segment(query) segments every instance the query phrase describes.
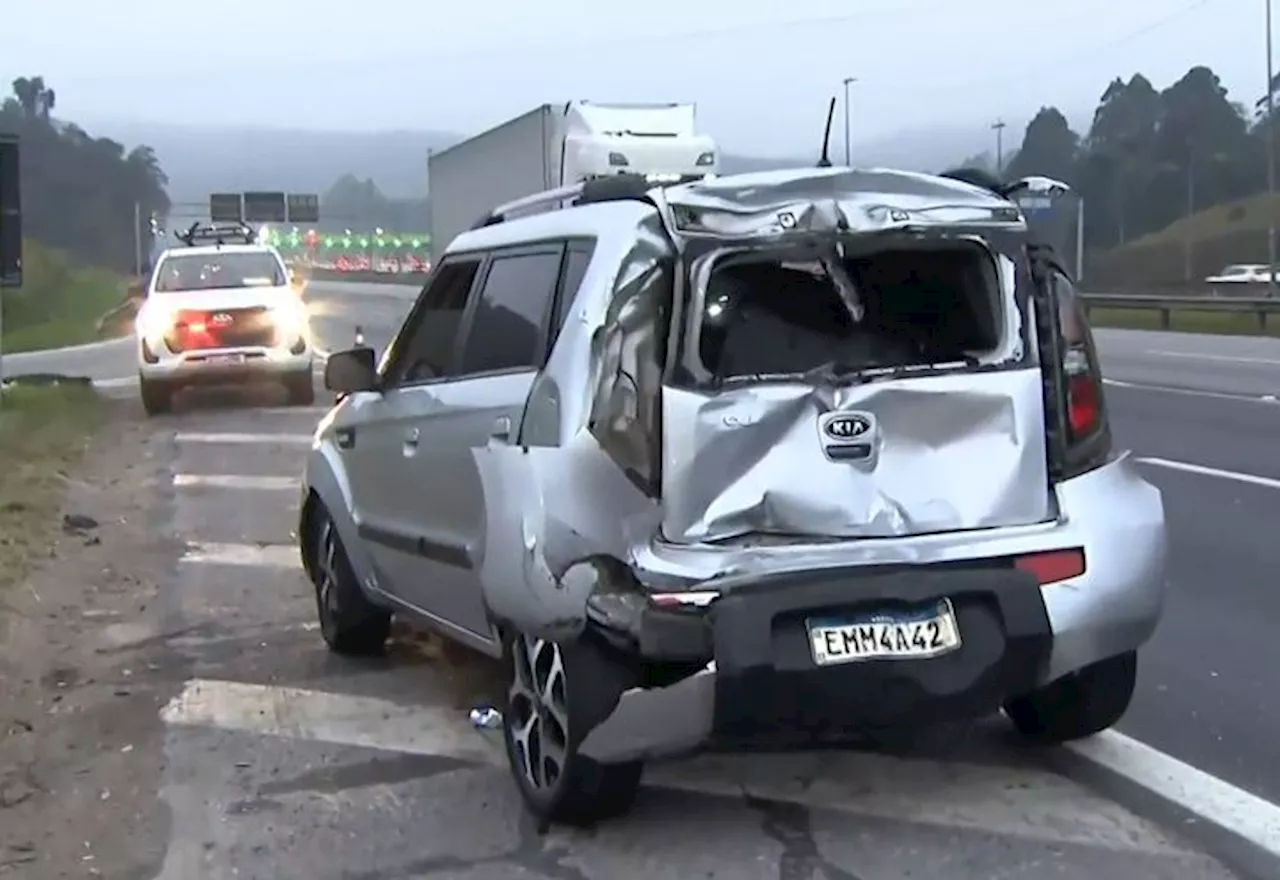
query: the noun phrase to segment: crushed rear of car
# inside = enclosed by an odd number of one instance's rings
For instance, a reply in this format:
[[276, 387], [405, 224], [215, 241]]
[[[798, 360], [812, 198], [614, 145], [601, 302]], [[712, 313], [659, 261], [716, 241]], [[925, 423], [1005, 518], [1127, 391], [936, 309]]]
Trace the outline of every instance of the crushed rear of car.
[[531, 767], [558, 735], [559, 774], [574, 773], [579, 812], [605, 813], [607, 779], [623, 789], [642, 760], [704, 747], [808, 745], [1005, 712], [1025, 736], [1052, 742], [1086, 736], [1116, 723], [1132, 697], [1137, 651], [1157, 626], [1163, 595], [1164, 517], [1160, 495], [1112, 445], [1096, 352], [1072, 284], [1052, 253], [1029, 242], [1025, 220], [1006, 197], [953, 181], [901, 172], [823, 169], [721, 178], [653, 191], [662, 226], [643, 226], [599, 310], [583, 306], [576, 340], [562, 338], [528, 400], [524, 425], [551, 423], [581, 403], [585, 428], [557, 444], [490, 445], [477, 451], [489, 518], [481, 574], [488, 606], [511, 637], [518, 669], [506, 720], [513, 767]]

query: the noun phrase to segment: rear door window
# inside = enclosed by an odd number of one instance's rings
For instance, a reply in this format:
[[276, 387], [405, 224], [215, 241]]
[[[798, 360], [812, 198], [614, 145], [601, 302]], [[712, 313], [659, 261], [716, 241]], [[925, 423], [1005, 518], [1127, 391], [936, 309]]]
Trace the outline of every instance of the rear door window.
[[474, 296], [468, 327], [463, 345], [459, 374], [466, 376], [512, 370], [538, 370], [543, 363], [564, 248], [559, 244], [494, 254], [481, 287]]

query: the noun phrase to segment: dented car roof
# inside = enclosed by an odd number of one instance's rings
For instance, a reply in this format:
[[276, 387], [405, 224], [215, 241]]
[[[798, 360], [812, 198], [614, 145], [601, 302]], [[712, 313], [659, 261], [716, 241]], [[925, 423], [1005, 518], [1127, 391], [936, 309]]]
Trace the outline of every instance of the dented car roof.
[[656, 202], [663, 206], [672, 230], [687, 236], [746, 237], [829, 232], [863, 233], [924, 226], [996, 225], [1006, 229], [1026, 230], [1025, 220], [1015, 203], [983, 189], [952, 179], [922, 173], [885, 169], [811, 168], [732, 175], [675, 185], [653, 191]]

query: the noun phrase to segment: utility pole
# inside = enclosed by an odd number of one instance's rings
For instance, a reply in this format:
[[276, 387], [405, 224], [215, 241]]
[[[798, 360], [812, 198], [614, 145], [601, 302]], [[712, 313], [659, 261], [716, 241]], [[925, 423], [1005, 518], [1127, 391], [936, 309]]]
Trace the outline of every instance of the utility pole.
[[1273, 21], [1272, 0], [1265, 0], [1266, 58], [1266, 98], [1267, 116], [1265, 121], [1266, 131], [1267, 175], [1268, 197], [1268, 296], [1275, 297], [1277, 293], [1276, 216], [1276, 140], [1275, 136], [1274, 99]]
[[134, 206], [134, 218], [133, 222], [135, 254], [135, 276], [141, 277], [142, 273], [143, 253], [143, 249], [141, 223], [141, 206], [139, 202], [135, 201]]
[[858, 81], [856, 77], [845, 77], [842, 81], [844, 92], [844, 131], [845, 165], [851, 167], [851, 120], [850, 97], [850, 86]]
[[1006, 127], [1006, 123], [1001, 119], [999, 119], [991, 125], [991, 129], [995, 132], [996, 138], [996, 172], [997, 178], [1003, 174], [1003, 132]]

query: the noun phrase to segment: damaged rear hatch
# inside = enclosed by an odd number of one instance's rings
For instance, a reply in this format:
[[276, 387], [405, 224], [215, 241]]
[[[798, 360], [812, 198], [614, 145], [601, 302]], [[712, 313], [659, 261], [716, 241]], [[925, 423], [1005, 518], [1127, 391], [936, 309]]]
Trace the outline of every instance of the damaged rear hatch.
[[804, 541], [892, 537], [1033, 524], [1054, 515], [1047, 464], [1042, 377], [1028, 331], [1030, 281], [1022, 255], [1026, 225], [1012, 204], [966, 185], [908, 173], [830, 169], [780, 176], [748, 175], [673, 189], [663, 210], [683, 254], [672, 358], [662, 397], [662, 536], [669, 543]]

